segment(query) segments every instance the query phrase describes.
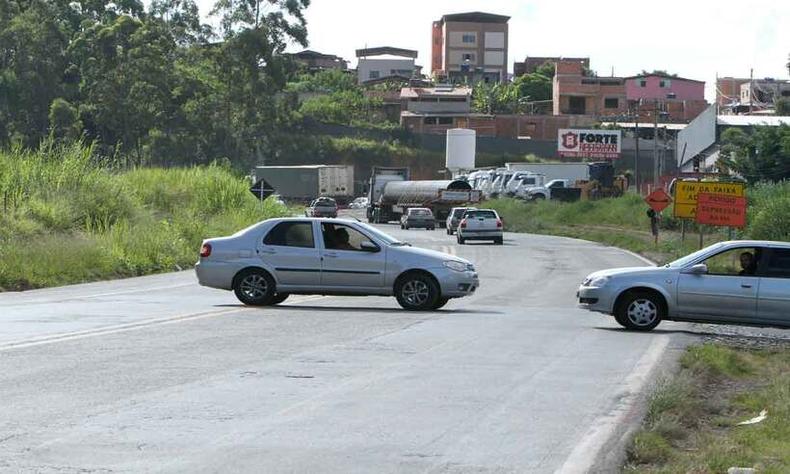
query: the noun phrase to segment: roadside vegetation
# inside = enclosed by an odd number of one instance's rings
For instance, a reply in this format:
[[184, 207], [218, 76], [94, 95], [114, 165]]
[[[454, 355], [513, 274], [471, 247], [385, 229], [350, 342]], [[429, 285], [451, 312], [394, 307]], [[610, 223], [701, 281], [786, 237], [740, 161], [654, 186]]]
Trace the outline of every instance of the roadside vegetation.
[[249, 192], [247, 182], [224, 166], [214, 164], [206, 166], [174, 169], [148, 168], [121, 170], [113, 162], [97, 158], [92, 149], [77, 144], [66, 146], [46, 144], [36, 151], [13, 150], [0, 153], [0, 290], [17, 290], [184, 269], [195, 263], [201, 240], [206, 237], [224, 235], [266, 218], [285, 215], [288, 210], [270, 201], [260, 202]]
[[[738, 349], [720, 344], [705, 344], [690, 347], [681, 359], [681, 370], [674, 379], [660, 382], [649, 400], [644, 425], [634, 438], [628, 450], [628, 460], [624, 471], [636, 473], [674, 473], [678, 472], [717, 473], [727, 472], [730, 467], [756, 468], [759, 473], [790, 473], [790, 352], [786, 349]], [[740, 422], [757, 417], [763, 409], [768, 416], [760, 423], [738, 426]]]
[[[660, 224], [659, 242], [657, 246], [650, 231], [650, 221], [646, 213], [649, 206], [641, 198], [633, 193], [617, 198], [567, 203], [551, 201], [526, 202], [514, 199], [500, 199], [488, 201], [485, 205], [497, 210], [503, 219], [507, 231], [557, 235], [585, 239], [623, 248], [639, 253], [660, 263], [665, 263], [699, 248], [699, 227], [691, 222], [687, 226], [685, 241], [681, 239], [681, 221], [672, 217], [671, 207], [664, 212]], [[746, 228], [733, 231], [732, 238], [745, 238], [790, 241], [790, 182], [772, 184], [762, 183], [748, 188], [749, 209], [747, 215], [748, 222]], [[726, 230], [706, 226], [702, 228], [705, 244], [726, 240], [729, 236]]]

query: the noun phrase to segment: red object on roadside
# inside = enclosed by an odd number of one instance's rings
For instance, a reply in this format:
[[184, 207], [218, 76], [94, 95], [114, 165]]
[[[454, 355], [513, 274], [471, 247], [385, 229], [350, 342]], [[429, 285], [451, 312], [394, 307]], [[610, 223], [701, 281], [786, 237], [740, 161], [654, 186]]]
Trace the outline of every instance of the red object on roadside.
[[728, 195], [700, 193], [698, 196], [696, 218], [696, 222], [708, 225], [732, 227], [744, 227], [746, 224], [746, 198]]
[[661, 188], [654, 191], [647, 196], [645, 200], [651, 208], [655, 211], [660, 213], [669, 206], [672, 202], [672, 198]]

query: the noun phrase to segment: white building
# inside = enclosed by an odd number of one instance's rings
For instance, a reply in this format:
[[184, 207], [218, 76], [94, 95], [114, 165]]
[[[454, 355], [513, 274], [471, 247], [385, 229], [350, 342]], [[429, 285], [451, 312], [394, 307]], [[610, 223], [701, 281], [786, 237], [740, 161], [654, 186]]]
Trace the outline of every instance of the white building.
[[376, 48], [368, 48], [355, 51], [358, 59], [357, 69], [358, 81], [361, 84], [373, 80], [377, 80], [389, 77], [398, 77], [408, 79], [413, 77], [420, 69], [415, 63], [417, 56], [417, 51], [398, 48], [386, 47], [380, 47]]

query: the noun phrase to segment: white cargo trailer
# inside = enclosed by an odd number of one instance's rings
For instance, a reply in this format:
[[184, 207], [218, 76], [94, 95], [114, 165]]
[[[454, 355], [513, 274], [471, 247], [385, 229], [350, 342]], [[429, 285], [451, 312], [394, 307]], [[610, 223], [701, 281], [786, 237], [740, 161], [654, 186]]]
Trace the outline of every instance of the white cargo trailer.
[[279, 194], [285, 199], [308, 201], [321, 196], [326, 196], [334, 198], [340, 202], [346, 202], [354, 197], [354, 167], [350, 165], [304, 165], [300, 166], [259, 166], [255, 168], [254, 181], [263, 179]]

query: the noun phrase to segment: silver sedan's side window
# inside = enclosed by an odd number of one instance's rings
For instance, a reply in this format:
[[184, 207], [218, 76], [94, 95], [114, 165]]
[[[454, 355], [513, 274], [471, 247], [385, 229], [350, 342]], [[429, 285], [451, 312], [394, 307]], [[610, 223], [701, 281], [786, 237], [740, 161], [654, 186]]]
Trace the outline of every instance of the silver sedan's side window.
[[770, 256], [765, 267], [764, 276], [772, 278], [786, 278], [790, 279], [790, 249], [772, 249]]
[[264, 244], [274, 246], [313, 248], [315, 247], [312, 222], [281, 222], [271, 229], [264, 239]]
[[710, 275], [733, 276], [755, 276], [764, 253], [762, 248], [758, 248], [749, 247], [732, 249], [719, 253], [703, 261], [708, 267], [708, 272]]
[[326, 250], [339, 250], [362, 251], [362, 242], [368, 242], [373, 243], [369, 238], [352, 227], [340, 224], [328, 223], [323, 223], [321, 227]]

